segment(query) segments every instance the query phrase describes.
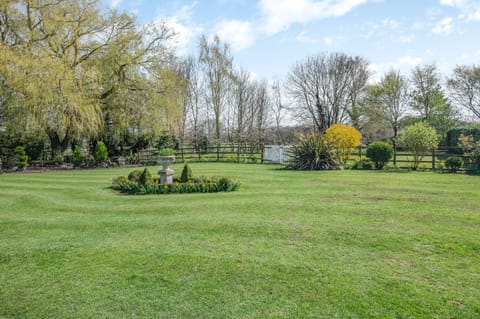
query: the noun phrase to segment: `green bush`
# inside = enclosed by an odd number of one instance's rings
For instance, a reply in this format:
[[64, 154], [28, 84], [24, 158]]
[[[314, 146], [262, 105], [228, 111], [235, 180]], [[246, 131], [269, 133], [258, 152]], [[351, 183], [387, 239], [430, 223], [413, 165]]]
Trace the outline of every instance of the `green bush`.
[[445, 165], [447, 169], [451, 172], [455, 172], [461, 168], [463, 167], [464, 162], [462, 158], [457, 156], [450, 156], [452, 157], [448, 157], [445, 161]]
[[221, 192], [229, 192], [238, 190], [240, 186], [240, 182], [231, 180], [225, 177], [201, 177], [185, 183], [160, 184], [156, 182], [144, 183], [140, 181], [136, 182], [128, 179], [123, 176], [120, 176], [112, 180], [112, 188], [126, 194], [136, 195], [155, 194], [189, 193], [196, 193], [200, 192], [204, 193]]
[[108, 151], [106, 146], [104, 142], [100, 141], [99, 141], [95, 147], [94, 153], [93, 155], [95, 160], [98, 161], [103, 161], [107, 160], [108, 156]]
[[149, 185], [153, 183], [153, 179], [151, 174], [147, 168], [145, 168], [139, 177], [138, 182], [139, 185], [145, 186]]
[[466, 136], [471, 135], [476, 139], [480, 139], [480, 127], [477, 127], [474, 126], [470, 127], [465, 127], [452, 129], [447, 132], [445, 144], [450, 147], [457, 147], [458, 142], [460, 135], [462, 135]]
[[182, 171], [181, 175], [180, 180], [181, 183], [185, 183], [193, 179], [193, 174], [191, 169], [188, 164], [185, 164]]
[[143, 172], [140, 170], [135, 170], [131, 172], [130, 172], [128, 176], [128, 181], [129, 181], [133, 182], [138, 183], [139, 179]]
[[121, 190], [123, 185], [129, 182], [129, 180], [124, 176], [118, 176], [112, 180], [112, 188], [116, 190]]
[[171, 148], [163, 148], [165, 149], [160, 149], [159, 154], [161, 156], [171, 156], [175, 154], [174, 150]]
[[78, 145], [77, 146], [76, 145], [72, 154], [72, 161], [74, 165], [74, 167], [79, 167], [85, 162], [85, 158], [80, 149]]
[[337, 165], [332, 152], [326, 143], [324, 143], [321, 137], [314, 133], [304, 135], [300, 135], [296, 143], [291, 147], [292, 157], [290, 167], [297, 170], [328, 170], [335, 169]]
[[392, 158], [394, 150], [392, 146], [387, 143], [383, 142], [374, 142], [369, 145], [366, 152], [366, 156], [374, 163], [376, 169], [382, 169], [388, 162]]
[[418, 122], [405, 128], [399, 138], [400, 145], [404, 147], [413, 153], [412, 169], [417, 170], [423, 158], [427, 152], [430, 152], [438, 147], [438, 136], [434, 128], [423, 122]]
[[28, 164], [28, 157], [26, 154], [25, 147], [21, 146], [17, 146], [14, 151], [15, 163], [16, 166], [20, 169], [24, 169]]
[[372, 169], [373, 166], [371, 161], [367, 159], [364, 157], [358, 157], [358, 158], [353, 160], [353, 162], [349, 167], [349, 168], [354, 169]]

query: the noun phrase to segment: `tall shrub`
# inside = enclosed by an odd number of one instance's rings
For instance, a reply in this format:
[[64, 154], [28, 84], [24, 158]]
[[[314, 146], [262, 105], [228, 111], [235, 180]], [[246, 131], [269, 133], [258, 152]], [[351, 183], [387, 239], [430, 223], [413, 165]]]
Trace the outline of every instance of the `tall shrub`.
[[297, 140], [296, 144], [293, 145], [291, 149], [293, 156], [290, 166], [291, 168], [299, 170], [328, 170], [335, 169], [337, 166], [333, 155], [327, 144], [323, 141], [322, 137], [314, 133], [304, 135], [300, 135]]
[[350, 155], [353, 149], [361, 145], [361, 140], [362, 136], [360, 132], [353, 127], [347, 125], [341, 124], [334, 124], [326, 130], [323, 136], [323, 141], [330, 149], [334, 150], [335, 158], [339, 165], [344, 166], [349, 158]]
[[72, 157], [72, 161], [75, 167], [79, 167], [85, 162], [85, 158], [80, 149], [78, 145], [76, 145], [73, 152]]
[[180, 181], [182, 183], [187, 183], [188, 181], [193, 179], [193, 174], [191, 169], [188, 164], [185, 164], [182, 171]]
[[28, 157], [26, 154], [25, 147], [21, 146], [17, 146], [14, 151], [15, 163], [16, 166], [20, 169], [24, 169], [28, 164]]
[[465, 136], [462, 133], [458, 139], [458, 145], [462, 150], [464, 154], [464, 155], [469, 157], [469, 162], [476, 165], [478, 170], [479, 168], [480, 170], [480, 138], [476, 139], [473, 135], [469, 135]]
[[393, 148], [390, 144], [383, 142], [374, 142], [369, 145], [366, 152], [366, 156], [372, 161], [374, 162], [376, 169], [382, 169], [387, 162], [392, 158], [394, 152]]
[[106, 146], [104, 142], [103, 141], [99, 141], [96, 146], [94, 152], [94, 159], [97, 161], [103, 161], [107, 160], [108, 156], [108, 151]]
[[426, 153], [431, 151], [437, 148], [439, 141], [438, 136], [434, 128], [423, 122], [418, 122], [405, 128], [400, 138], [400, 145], [404, 147], [413, 153], [413, 158], [412, 169], [415, 170], [417, 169], [421, 161]]

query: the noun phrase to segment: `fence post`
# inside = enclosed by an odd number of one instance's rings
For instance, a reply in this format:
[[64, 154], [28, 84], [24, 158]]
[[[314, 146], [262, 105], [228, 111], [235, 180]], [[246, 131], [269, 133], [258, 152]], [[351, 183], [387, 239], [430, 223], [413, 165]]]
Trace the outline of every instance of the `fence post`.
[[393, 163], [396, 168], [397, 165], [397, 149], [395, 143], [393, 143]]
[[435, 149], [434, 148], [433, 150], [432, 148], [432, 171], [435, 171], [436, 154]]
[[241, 140], [238, 144], [237, 142], [237, 163], [240, 163], [240, 155], [241, 149], [240, 149], [241, 147], [241, 142], [242, 144]]

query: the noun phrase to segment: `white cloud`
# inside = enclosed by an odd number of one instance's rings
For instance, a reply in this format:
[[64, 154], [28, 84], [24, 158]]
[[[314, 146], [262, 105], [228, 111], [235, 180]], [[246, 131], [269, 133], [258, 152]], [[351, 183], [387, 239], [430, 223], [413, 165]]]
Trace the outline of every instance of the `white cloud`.
[[398, 64], [402, 65], [406, 65], [412, 67], [413, 67], [420, 64], [423, 61], [421, 57], [412, 57], [408, 55], [398, 59]]
[[319, 41], [315, 39], [310, 36], [306, 31], [302, 31], [297, 35], [295, 39], [299, 42], [307, 44], [313, 44], [318, 42]]
[[122, 0], [109, 0], [109, 4], [111, 8], [116, 8], [121, 4]]
[[155, 22], [164, 21], [175, 33], [175, 37], [170, 43], [178, 49], [180, 54], [183, 54], [187, 52], [187, 47], [191, 40], [203, 31], [202, 27], [195, 25], [192, 21], [191, 16], [194, 9], [197, 3], [196, 0], [189, 5], [185, 5], [180, 8], [174, 15], [165, 19], [159, 18]]
[[253, 45], [256, 37], [254, 33], [253, 27], [251, 22], [238, 20], [224, 20], [216, 25], [216, 32], [221, 39], [231, 44], [233, 49], [237, 51], [247, 48]]
[[364, 38], [369, 39], [375, 36], [384, 35], [393, 31], [398, 31], [401, 25], [397, 20], [390, 18], [386, 18], [381, 21], [377, 23], [370, 23], [363, 25], [366, 30], [361, 36]]
[[366, 3], [371, 0], [324, 0], [320, 1], [306, 0], [260, 0], [260, 8], [266, 20], [263, 29], [268, 34], [276, 34], [289, 28], [292, 24], [299, 23], [306, 23], [313, 20], [325, 18], [345, 15], [356, 7]]
[[332, 45], [334, 40], [333, 39], [333, 38], [328, 36], [323, 38], [323, 42], [327, 45]]
[[460, 55], [459, 60], [463, 64], [467, 64], [476, 63], [480, 58], [480, 50], [479, 50], [475, 52], [467, 52]]
[[398, 37], [398, 40], [403, 43], [412, 43], [415, 39], [415, 35], [413, 34], [403, 34]]
[[446, 17], [441, 20], [437, 22], [434, 26], [432, 30], [432, 32], [436, 34], [447, 35], [451, 33], [453, 29], [453, 19], [450, 17]]
[[387, 63], [373, 63], [369, 64], [368, 69], [371, 75], [368, 82], [370, 84], [374, 84], [378, 83], [385, 74], [391, 70], [399, 70], [401, 74], [408, 74], [412, 68], [422, 63], [423, 59], [419, 57], [413, 57], [409, 55], [402, 57], [393, 62]]
[[480, 2], [477, 0], [441, 0], [438, 2], [442, 5], [454, 7], [461, 11], [460, 18], [469, 21], [480, 21]]
[[394, 30], [399, 28], [400, 24], [397, 20], [389, 18], [383, 19], [380, 26], [383, 28], [388, 28]]

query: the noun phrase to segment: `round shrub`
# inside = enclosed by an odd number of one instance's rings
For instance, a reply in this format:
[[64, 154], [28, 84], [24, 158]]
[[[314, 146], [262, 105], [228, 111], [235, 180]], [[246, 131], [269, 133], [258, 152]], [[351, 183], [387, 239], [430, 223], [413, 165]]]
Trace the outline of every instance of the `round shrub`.
[[450, 156], [452, 157], [448, 157], [445, 161], [445, 165], [450, 172], [455, 172], [461, 168], [463, 166], [464, 162], [462, 158], [457, 156]]
[[414, 124], [406, 127], [400, 136], [400, 145], [404, 147], [413, 153], [412, 169], [417, 170], [423, 158], [427, 152], [430, 152], [438, 147], [438, 136], [435, 129], [428, 124], [423, 122], [418, 122]]
[[175, 151], [171, 148], [163, 148], [165, 149], [160, 149], [159, 154], [161, 156], [170, 156], [175, 155]]
[[138, 184], [144, 186], [149, 185], [153, 183], [153, 179], [151, 174], [147, 168], [145, 168], [139, 177]]
[[374, 142], [369, 145], [366, 152], [366, 156], [372, 161], [373, 161], [376, 169], [382, 169], [388, 161], [392, 158], [394, 150], [392, 146], [387, 143], [383, 142]]
[[132, 182], [138, 182], [142, 173], [142, 171], [140, 170], [135, 170], [131, 172], [130, 172], [128, 176], [128, 180]]

